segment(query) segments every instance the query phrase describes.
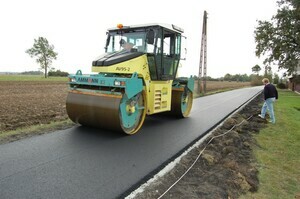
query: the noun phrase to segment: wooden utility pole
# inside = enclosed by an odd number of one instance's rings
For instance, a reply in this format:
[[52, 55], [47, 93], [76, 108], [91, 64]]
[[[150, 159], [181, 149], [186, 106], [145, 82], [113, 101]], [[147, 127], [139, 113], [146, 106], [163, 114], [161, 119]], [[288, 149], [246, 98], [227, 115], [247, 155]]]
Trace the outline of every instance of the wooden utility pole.
[[[198, 90], [199, 94], [204, 93], [205, 95], [206, 91], [206, 86], [207, 68], [207, 13], [208, 12], [204, 11], [203, 19], [202, 38], [201, 42], [200, 59], [199, 67], [198, 84]], [[203, 78], [202, 75], [202, 69], [203, 71]], [[202, 80], [203, 82], [203, 89], [202, 86]]]

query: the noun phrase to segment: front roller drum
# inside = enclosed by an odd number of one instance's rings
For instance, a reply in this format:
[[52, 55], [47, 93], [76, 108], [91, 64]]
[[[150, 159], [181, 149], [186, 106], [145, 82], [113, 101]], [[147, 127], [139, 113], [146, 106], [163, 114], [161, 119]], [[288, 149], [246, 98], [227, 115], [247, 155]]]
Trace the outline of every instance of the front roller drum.
[[146, 94], [142, 91], [130, 99], [127, 98], [124, 94], [120, 104], [119, 112], [120, 124], [123, 131], [127, 134], [135, 134], [142, 126], [145, 119], [146, 114], [146, 110], [145, 107], [147, 107], [145, 95]]
[[99, 94], [84, 92], [74, 91], [70, 91], [68, 95], [67, 100], [66, 107], [68, 116], [73, 122], [78, 123], [85, 126], [90, 126], [100, 128], [125, 132], [127, 134], [133, 134], [137, 132], [141, 127], [144, 121], [146, 113], [145, 109], [146, 105], [144, 92], [141, 92], [129, 99], [128, 99], [126, 95], [109, 95]]
[[172, 90], [172, 99], [171, 110], [171, 114], [177, 117], [182, 118], [188, 117], [190, 113], [192, 107], [193, 99], [193, 94], [189, 89], [185, 89], [183, 90]]

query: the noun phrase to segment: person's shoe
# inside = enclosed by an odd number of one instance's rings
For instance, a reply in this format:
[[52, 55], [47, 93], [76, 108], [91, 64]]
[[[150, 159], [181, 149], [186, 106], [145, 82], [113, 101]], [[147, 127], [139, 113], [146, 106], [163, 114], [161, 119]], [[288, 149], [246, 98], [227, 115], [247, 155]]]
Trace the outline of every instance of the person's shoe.
[[270, 120], [269, 123], [275, 124], [276, 123]]
[[258, 116], [263, 119], [265, 119], [260, 113]]

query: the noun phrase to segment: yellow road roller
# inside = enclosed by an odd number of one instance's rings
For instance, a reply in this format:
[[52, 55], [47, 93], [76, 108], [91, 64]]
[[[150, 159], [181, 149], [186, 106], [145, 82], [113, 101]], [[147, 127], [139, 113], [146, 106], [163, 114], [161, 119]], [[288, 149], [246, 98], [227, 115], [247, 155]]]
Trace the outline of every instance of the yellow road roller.
[[95, 59], [92, 63], [92, 72], [95, 74], [82, 74], [81, 69], [74, 74], [69, 76], [69, 90], [66, 102], [66, 108], [69, 118], [74, 122], [83, 125], [96, 127], [113, 130], [122, 131], [128, 134], [135, 134], [142, 126], [146, 116], [159, 113], [166, 112], [180, 118], [188, 117], [192, 107], [193, 99], [194, 81], [192, 77], [188, 78], [177, 78], [178, 67], [181, 59], [181, 46], [183, 29], [177, 26], [170, 24], [149, 24], [126, 26], [119, 24], [114, 28], [108, 28], [105, 49], [105, 53]]

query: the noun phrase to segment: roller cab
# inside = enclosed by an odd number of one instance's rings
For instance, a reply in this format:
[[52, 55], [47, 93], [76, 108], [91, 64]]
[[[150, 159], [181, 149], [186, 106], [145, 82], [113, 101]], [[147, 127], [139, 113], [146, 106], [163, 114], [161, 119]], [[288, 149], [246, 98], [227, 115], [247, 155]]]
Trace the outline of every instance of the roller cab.
[[105, 53], [95, 59], [92, 63], [92, 72], [95, 74], [84, 74], [79, 70], [73, 75], [69, 75], [69, 91], [66, 103], [66, 107], [69, 118], [76, 123], [84, 125], [125, 132], [127, 134], [135, 134], [142, 126], [146, 115], [150, 115], [163, 112], [167, 112], [177, 117], [188, 117], [192, 107], [194, 84], [193, 78], [176, 78], [178, 68], [180, 59], [181, 47], [181, 39], [182, 29], [174, 25], [156, 24], [151, 24], [131, 26], [124, 26], [119, 24], [117, 28], [108, 29], [105, 49]]

